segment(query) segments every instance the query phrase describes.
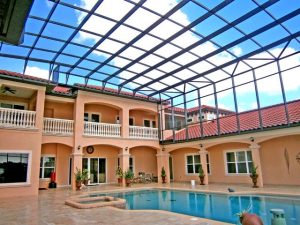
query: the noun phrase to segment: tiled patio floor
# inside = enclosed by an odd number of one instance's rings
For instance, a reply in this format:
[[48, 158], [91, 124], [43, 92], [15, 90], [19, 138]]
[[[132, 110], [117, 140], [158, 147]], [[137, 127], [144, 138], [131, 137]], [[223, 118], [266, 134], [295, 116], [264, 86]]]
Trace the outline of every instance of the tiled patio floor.
[[[64, 204], [65, 199], [75, 195], [83, 194], [92, 191], [99, 191], [121, 189], [115, 185], [100, 185], [102, 186], [89, 187], [81, 191], [73, 191], [68, 188], [62, 188], [45, 190], [41, 190], [38, 197], [20, 197], [1, 199], [0, 204], [0, 224], [7, 225], [11, 225], [20, 224], [24, 225], [39, 224], [78, 224], [82, 225], [91, 224], [125, 225], [138, 224], [148, 225], [153, 224], [161, 225], [170, 224], [175, 225], [190, 224], [213, 225], [226, 224], [220, 222], [205, 220], [206, 219], [191, 220], [193, 217], [161, 211], [136, 211], [122, 210], [111, 208], [77, 209], [68, 206]], [[292, 194], [300, 196], [300, 188], [295, 186], [267, 186], [263, 188], [254, 189], [244, 185], [221, 185], [213, 184], [205, 186], [196, 185], [193, 189], [189, 184], [174, 183], [169, 185], [164, 185], [163, 187], [183, 189], [189, 189], [213, 192], [221, 192], [228, 193], [227, 188], [230, 187], [236, 190], [235, 194], [240, 194], [254, 192], [260, 193], [283, 194], [285, 195]], [[162, 187], [162, 185], [154, 184], [150, 184], [149, 187]], [[145, 187], [145, 185], [134, 185], [133, 188]]]

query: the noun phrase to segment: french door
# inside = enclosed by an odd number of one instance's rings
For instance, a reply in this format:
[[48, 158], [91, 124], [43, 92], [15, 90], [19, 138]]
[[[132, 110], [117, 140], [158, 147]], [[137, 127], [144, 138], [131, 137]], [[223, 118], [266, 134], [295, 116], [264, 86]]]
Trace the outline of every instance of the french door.
[[82, 163], [83, 169], [87, 169], [89, 173], [90, 181], [89, 179], [89, 184], [93, 184], [106, 183], [106, 159], [104, 158], [83, 158], [82, 161], [83, 159]]

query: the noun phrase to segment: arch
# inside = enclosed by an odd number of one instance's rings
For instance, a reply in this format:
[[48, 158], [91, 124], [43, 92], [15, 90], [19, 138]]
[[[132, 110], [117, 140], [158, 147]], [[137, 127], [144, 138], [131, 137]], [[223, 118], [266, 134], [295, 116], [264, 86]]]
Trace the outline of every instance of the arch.
[[300, 134], [287, 134], [289, 135], [285, 134], [279, 134], [277, 135], [270, 136], [268, 137], [264, 137], [259, 139], [259, 143], [258, 141], [257, 144], [261, 144], [267, 141], [269, 141], [274, 139], [287, 137], [294, 136], [300, 136]]
[[143, 108], [133, 107], [135, 108], [131, 108], [130, 107], [129, 112], [132, 111], [142, 111], [155, 114], [156, 116], [157, 112], [157, 111], [154, 110], [147, 107], [148, 108]]
[[88, 146], [107, 146], [119, 149], [123, 148], [122, 147], [112, 144], [106, 144], [100, 143], [102, 144], [86, 144], [82, 146], [82, 148], [86, 148]]
[[140, 143], [132, 143], [134, 144], [127, 146], [131, 149], [141, 147], [145, 147], [155, 149], [157, 152], [161, 150], [160, 145], [159, 147], [159, 143], [153, 144], [154, 145], [150, 144], [146, 145], [145, 144], [141, 145]]
[[248, 141], [244, 141], [240, 140], [242, 141], [234, 141], [226, 142], [214, 143], [209, 145], [205, 145], [205, 149], [208, 150], [211, 148], [217, 147], [221, 145], [230, 145], [245, 144], [249, 145], [252, 143]]
[[195, 147], [180, 147], [182, 148], [170, 149], [172, 150], [167, 150], [167, 152], [171, 154], [173, 152], [174, 154], [175, 151], [186, 150], [184, 149], [195, 150], [200, 151], [200, 149], [198, 149]]
[[46, 136], [46, 137], [45, 139], [43, 135], [42, 144], [42, 145], [49, 144], [60, 144], [65, 145], [72, 148], [74, 147], [73, 144], [74, 144], [73, 142], [73, 138], [71, 137], [67, 137], [59, 138], [56, 136]]

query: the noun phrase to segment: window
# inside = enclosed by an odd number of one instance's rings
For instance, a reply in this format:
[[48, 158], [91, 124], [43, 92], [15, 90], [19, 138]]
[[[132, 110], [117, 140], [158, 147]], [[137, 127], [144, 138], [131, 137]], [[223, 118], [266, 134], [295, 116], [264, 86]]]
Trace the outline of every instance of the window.
[[7, 183], [25, 183], [29, 181], [29, 168], [29, 153], [4, 153], [0, 152], [0, 184]]
[[135, 118], [131, 117], [129, 119], [129, 124], [130, 126], [134, 126], [134, 119]]
[[156, 121], [152, 121], [152, 128], [156, 128]]
[[55, 157], [43, 156], [41, 157], [40, 166], [40, 178], [50, 178], [51, 172], [55, 171]]
[[100, 119], [99, 114], [91, 114], [91, 122], [95, 122], [99, 123], [100, 121]]
[[86, 121], [90, 120], [88, 118], [88, 113], [84, 113], [84, 121], [88, 122]]
[[191, 117], [190, 119], [187, 119], [187, 122], [192, 122], [192, 121]]
[[144, 120], [144, 127], [150, 127], [150, 120]]
[[[190, 174], [196, 174], [200, 171], [199, 170], [201, 163], [200, 155], [196, 154], [192, 155], [187, 155], [186, 158], [187, 173]], [[211, 173], [210, 168], [210, 163], [209, 156], [207, 153], [206, 158], [207, 173], [209, 174]]]
[[[134, 161], [133, 157], [130, 157], [129, 160], [129, 170], [131, 170], [134, 174]], [[120, 158], [118, 158], [118, 168], [120, 165]]]
[[190, 174], [194, 174], [198, 173], [201, 163], [200, 162], [200, 155], [188, 155], [187, 158], [187, 173]]
[[247, 174], [251, 171], [253, 166], [252, 157], [251, 151], [236, 151], [232, 152], [226, 152], [226, 156], [227, 172], [229, 174]]

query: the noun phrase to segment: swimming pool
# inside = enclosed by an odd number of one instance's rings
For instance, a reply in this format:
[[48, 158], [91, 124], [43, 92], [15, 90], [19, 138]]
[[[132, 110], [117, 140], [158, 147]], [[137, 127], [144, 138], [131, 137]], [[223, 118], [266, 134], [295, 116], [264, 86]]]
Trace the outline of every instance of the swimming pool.
[[[197, 192], [162, 190], [149, 190], [135, 191], [116, 193], [109, 193], [110, 196], [126, 199], [126, 208], [137, 210], [145, 209], [164, 210], [194, 216], [230, 223], [238, 224], [238, 218], [235, 214], [247, 208], [252, 205], [251, 213], [255, 213], [259, 215], [265, 224], [270, 224], [272, 216], [269, 211], [270, 209], [279, 208], [284, 210], [287, 223], [287, 225], [300, 225], [300, 198], [268, 196], [243, 196], [219, 194], [205, 194]], [[103, 194], [94, 193], [89, 195], [91, 197], [95, 197]]]

